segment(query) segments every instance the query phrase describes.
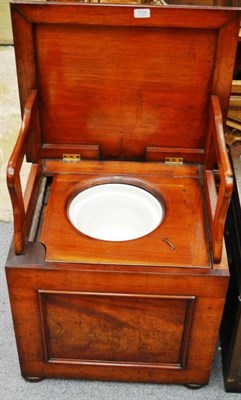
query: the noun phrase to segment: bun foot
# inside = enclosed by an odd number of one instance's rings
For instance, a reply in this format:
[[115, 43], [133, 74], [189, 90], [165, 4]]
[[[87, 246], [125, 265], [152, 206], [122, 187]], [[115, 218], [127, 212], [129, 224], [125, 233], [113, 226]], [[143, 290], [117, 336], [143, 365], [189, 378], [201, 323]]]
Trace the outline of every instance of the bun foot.
[[196, 390], [200, 389], [206, 385], [194, 384], [185, 384], [184, 386], [188, 388], [189, 389]]
[[33, 383], [37, 383], [42, 381], [43, 380], [45, 379], [42, 377], [24, 377], [26, 376], [22, 377], [28, 382]]

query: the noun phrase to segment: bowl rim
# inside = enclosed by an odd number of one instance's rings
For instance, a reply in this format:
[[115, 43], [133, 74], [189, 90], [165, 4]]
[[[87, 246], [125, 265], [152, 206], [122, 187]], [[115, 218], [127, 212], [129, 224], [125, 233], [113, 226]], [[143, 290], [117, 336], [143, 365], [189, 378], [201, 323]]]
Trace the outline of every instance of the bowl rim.
[[[93, 179], [89, 182], [85, 182], [75, 186], [71, 192], [67, 197], [65, 210], [67, 218], [72, 227], [77, 233], [85, 236], [89, 238], [101, 241], [105, 241], [115, 243], [120, 242], [124, 242], [133, 240], [137, 240], [147, 236], [158, 229], [162, 223], [165, 217], [166, 213], [166, 202], [160, 191], [156, 189], [147, 182], [143, 180], [138, 179], [129, 177], [118, 177], [106, 177], [98, 179]], [[70, 207], [74, 199], [81, 193], [89, 189], [97, 187], [111, 184], [124, 185], [135, 187], [144, 191], [151, 195], [159, 203], [162, 214], [161, 218], [159, 222], [155, 228], [143, 235], [136, 237], [128, 239], [113, 240], [109, 239], [97, 238], [84, 232], [76, 227], [72, 221], [69, 213]]]

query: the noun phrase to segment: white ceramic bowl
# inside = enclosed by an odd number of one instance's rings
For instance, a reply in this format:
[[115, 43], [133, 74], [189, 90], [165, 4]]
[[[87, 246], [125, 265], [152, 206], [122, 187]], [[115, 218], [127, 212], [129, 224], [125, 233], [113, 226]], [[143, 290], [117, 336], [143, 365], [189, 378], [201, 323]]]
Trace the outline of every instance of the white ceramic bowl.
[[69, 204], [68, 211], [68, 216], [70, 221], [76, 229], [88, 236], [96, 239], [108, 241], [125, 241], [139, 238], [148, 234], [158, 227], [162, 221], [164, 216], [164, 206], [152, 194], [145, 190], [135, 186], [127, 184], [102, 184], [84, 190], [76, 195]]

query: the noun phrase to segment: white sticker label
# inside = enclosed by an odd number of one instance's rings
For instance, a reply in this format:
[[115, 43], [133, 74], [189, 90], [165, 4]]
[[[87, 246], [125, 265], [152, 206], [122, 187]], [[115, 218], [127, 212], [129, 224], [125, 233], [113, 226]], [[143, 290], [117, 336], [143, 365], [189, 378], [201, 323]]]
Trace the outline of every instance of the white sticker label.
[[150, 9], [147, 9], [142, 8], [138, 9], [134, 9], [134, 18], [150, 18], [151, 12], [150, 14]]

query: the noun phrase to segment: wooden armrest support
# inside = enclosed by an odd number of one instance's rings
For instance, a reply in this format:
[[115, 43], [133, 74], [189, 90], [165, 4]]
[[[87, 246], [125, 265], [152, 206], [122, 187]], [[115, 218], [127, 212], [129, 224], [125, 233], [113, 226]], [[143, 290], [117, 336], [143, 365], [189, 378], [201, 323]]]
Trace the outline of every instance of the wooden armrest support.
[[[204, 166], [206, 170], [206, 180], [205, 178], [207, 196], [208, 214], [211, 230], [211, 236], [214, 261], [217, 263], [221, 262], [225, 223], [230, 200], [232, 195], [233, 185], [233, 174], [228, 155], [224, 136], [222, 116], [219, 100], [217, 96], [212, 96], [211, 101], [209, 119], [209, 129], [206, 147], [206, 157]], [[217, 197], [214, 193], [214, 186], [211, 177], [214, 164], [217, 164], [219, 171], [220, 183]]]
[[30, 219], [30, 214], [29, 210], [31, 201], [33, 198], [33, 187], [36, 187], [36, 181], [40, 174], [41, 167], [40, 164], [36, 164], [34, 168], [31, 170], [29, 182], [32, 182], [32, 187], [28, 183], [27, 198], [24, 202], [20, 177], [20, 172], [24, 156], [25, 156], [30, 138], [31, 131], [34, 127], [37, 113], [37, 94], [36, 90], [32, 90], [28, 97], [24, 111], [22, 123], [18, 137], [7, 167], [7, 183], [13, 209], [14, 227], [14, 231], [15, 253], [20, 255], [23, 251], [24, 243], [28, 228], [28, 223]]

